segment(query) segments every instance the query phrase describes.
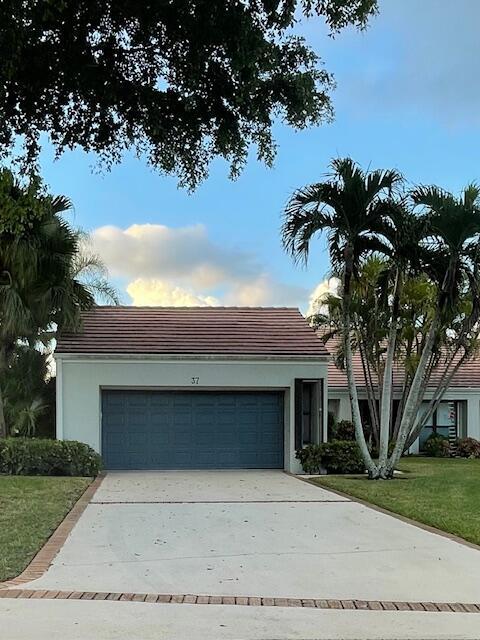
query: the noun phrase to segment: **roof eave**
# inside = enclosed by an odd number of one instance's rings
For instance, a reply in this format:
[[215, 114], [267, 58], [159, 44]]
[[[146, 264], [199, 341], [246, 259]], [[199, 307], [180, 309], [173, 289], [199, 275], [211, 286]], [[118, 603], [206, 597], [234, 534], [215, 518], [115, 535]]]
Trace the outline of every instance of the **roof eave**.
[[176, 361], [185, 360], [203, 360], [212, 361], [217, 360], [250, 361], [254, 360], [271, 361], [309, 361], [327, 364], [329, 355], [325, 354], [242, 354], [200, 353], [196, 354], [188, 353], [122, 353], [100, 352], [71, 352], [62, 351], [54, 353], [55, 359], [69, 359], [73, 360], [86, 359], [96, 360], [100, 359], [111, 360], [159, 360], [163, 361], [170, 360]]

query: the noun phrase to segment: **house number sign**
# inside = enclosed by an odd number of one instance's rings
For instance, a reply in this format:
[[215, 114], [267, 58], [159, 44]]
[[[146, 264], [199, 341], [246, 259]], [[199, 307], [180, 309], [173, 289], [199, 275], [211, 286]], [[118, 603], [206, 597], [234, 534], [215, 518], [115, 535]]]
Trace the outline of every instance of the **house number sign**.
[[194, 385], [198, 385], [199, 383], [199, 377], [191, 377], [191, 384]]

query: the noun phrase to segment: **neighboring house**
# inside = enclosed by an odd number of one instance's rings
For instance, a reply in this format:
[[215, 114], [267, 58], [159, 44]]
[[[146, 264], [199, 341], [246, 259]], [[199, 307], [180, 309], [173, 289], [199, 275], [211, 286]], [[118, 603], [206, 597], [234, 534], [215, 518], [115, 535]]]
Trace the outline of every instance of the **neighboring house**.
[[[431, 417], [410, 451], [416, 453], [422, 450], [424, 442], [433, 431], [447, 437], [452, 441], [459, 437], [470, 436], [480, 440], [480, 361], [476, 359], [464, 364], [455, 375], [449, 388], [438, 408]], [[352, 417], [345, 370], [339, 369], [331, 359], [328, 368], [328, 411], [334, 415], [337, 420], [351, 420]], [[353, 367], [359, 398], [361, 413], [366, 423], [371, 422], [368, 406], [363, 369], [360, 355], [358, 351], [353, 354]], [[397, 366], [394, 370], [393, 379], [394, 390], [393, 403], [393, 411], [395, 416], [398, 406], [403, 378], [401, 367]], [[426, 401], [431, 398], [434, 387], [441, 374], [441, 364], [433, 372], [425, 396]], [[326, 346], [328, 351], [334, 353], [337, 345], [335, 340], [330, 340]], [[423, 407], [427, 406], [428, 402], [424, 402]]]
[[290, 471], [300, 471], [294, 451], [305, 443], [322, 441], [326, 433], [326, 391], [328, 352], [297, 309], [283, 308], [225, 308], [97, 307], [83, 314], [83, 327], [79, 333], [60, 335], [55, 354], [57, 373], [57, 438], [86, 442], [102, 454], [106, 469], [281, 468]]

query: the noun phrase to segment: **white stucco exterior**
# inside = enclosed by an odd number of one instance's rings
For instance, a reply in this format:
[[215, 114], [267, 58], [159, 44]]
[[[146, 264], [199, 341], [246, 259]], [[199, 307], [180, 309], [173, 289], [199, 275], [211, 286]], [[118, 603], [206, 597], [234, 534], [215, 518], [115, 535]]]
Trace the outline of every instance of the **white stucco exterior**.
[[283, 390], [285, 394], [284, 447], [285, 469], [292, 472], [300, 472], [301, 468], [295, 457], [294, 424], [294, 379], [323, 379], [324, 405], [322, 413], [323, 429], [317, 428], [316, 440], [326, 437], [327, 358], [313, 357], [302, 359], [283, 356], [262, 358], [234, 357], [229, 358], [180, 356], [172, 357], [145, 355], [108, 357], [104, 355], [71, 355], [63, 353], [56, 355], [57, 375], [57, 438], [68, 440], [78, 440], [88, 444], [101, 454], [101, 390], [108, 389], [235, 390], [248, 389]]
[[[459, 438], [467, 436], [480, 440], [480, 389], [476, 388], [464, 388], [457, 387], [448, 389], [442, 400], [446, 402], [458, 402], [460, 411], [458, 429]], [[333, 412], [337, 420], [352, 420], [352, 415], [350, 401], [348, 391], [344, 389], [329, 388], [328, 392], [329, 410]], [[414, 454], [419, 452], [418, 440], [410, 447], [410, 452]], [[365, 392], [359, 391], [359, 400], [366, 400], [367, 397]], [[423, 399], [427, 401], [431, 399], [432, 393], [427, 391]], [[393, 399], [398, 399], [395, 395]]]

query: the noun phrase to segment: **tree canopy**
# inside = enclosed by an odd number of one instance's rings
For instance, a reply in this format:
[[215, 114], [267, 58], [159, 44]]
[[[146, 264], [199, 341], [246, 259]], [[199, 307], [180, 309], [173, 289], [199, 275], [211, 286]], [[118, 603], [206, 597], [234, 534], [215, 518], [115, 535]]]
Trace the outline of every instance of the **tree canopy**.
[[38, 156], [41, 133], [46, 132], [58, 153], [78, 146], [88, 152], [95, 152], [107, 166], [119, 160], [126, 149], [134, 148], [137, 153], [146, 155], [151, 165], [162, 172], [178, 175], [182, 185], [194, 187], [207, 173], [211, 158], [222, 155], [230, 164], [232, 175], [236, 175], [245, 161], [251, 143], [257, 146], [258, 158], [271, 164], [275, 149], [271, 126], [277, 117], [296, 128], [319, 123], [332, 116], [329, 93], [333, 85], [332, 76], [322, 68], [320, 59], [302, 38], [292, 34], [292, 29], [299, 15], [321, 15], [333, 33], [351, 24], [362, 29], [377, 9], [377, 0], [162, 0], [133, 1], [129, 0], [2, 0], [0, 8], [0, 155], [9, 155], [21, 138], [24, 158], [31, 165]]
[[6, 434], [6, 427], [2, 395], [7, 371], [15, 359], [19, 343], [33, 347], [39, 342], [48, 343], [53, 336], [52, 331], [57, 328], [77, 329], [80, 325], [80, 311], [95, 304], [96, 296], [115, 302], [117, 298], [115, 290], [108, 284], [104, 267], [97, 256], [85, 250], [85, 238], [71, 227], [61, 215], [72, 206], [66, 197], [48, 195], [37, 176], [26, 183], [18, 182], [9, 170], [3, 169], [0, 173], [0, 438]]

